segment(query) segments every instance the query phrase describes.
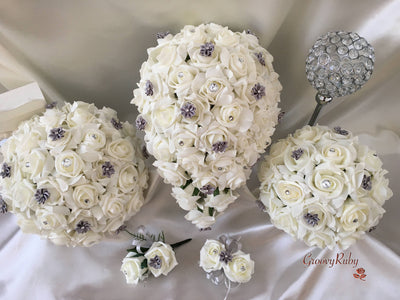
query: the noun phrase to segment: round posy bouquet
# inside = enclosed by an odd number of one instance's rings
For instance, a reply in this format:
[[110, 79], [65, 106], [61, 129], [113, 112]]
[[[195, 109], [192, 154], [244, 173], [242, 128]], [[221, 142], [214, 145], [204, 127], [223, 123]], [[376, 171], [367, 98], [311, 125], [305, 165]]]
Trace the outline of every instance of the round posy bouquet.
[[35, 116], [31, 120], [23, 122], [1, 148], [4, 159], [1, 169], [0, 177], [1, 195], [6, 209], [17, 215], [19, 225], [24, 232], [40, 234], [56, 244], [72, 246], [90, 246], [99, 241], [108, 233], [116, 231], [127, 219], [138, 211], [144, 202], [143, 189], [147, 187], [148, 176], [134, 127], [127, 122], [123, 123], [118, 121], [116, 112], [109, 108], [97, 109], [94, 105], [81, 102], [76, 102], [72, 104], [68, 103], [60, 109], [49, 109], [41, 116]]
[[353, 137], [351, 133], [336, 126], [334, 130], [321, 126], [306, 126], [286, 138], [272, 145], [270, 153], [261, 166], [259, 172], [259, 178], [261, 182], [260, 193], [260, 198], [274, 225], [296, 238], [304, 240], [307, 245], [332, 248], [337, 244], [341, 248], [346, 249], [367, 231], [373, 229], [377, 224], [385, 211], [382, 207], [385, 201], [393, 195], [388, 186], [388, 180], [383, 176], [388, 172], [382, 169], [382, 163], [375, 153], [366, 146], [359, 144], [357, 137]]
[[278, 118], [279, 110], [278, 105], [281, 86], [272, 66], [272, 56], [260, 46], [256, 37], [249, 33], [235, 33], [224, 27], [214, 24], [196, 26], [186, 26], [175, 36], [168, 33], [158, 35], [158, 46], [148, 49], [149, 59], [143, 63], [140, 73], [141, 80], [134, 92], [133, 104], [137, 105], [140, 114], [136, 121], [137, 129], [145, 131], [145, 139], [148, 151], [155, 156], [156, 160], [154, 164], [165, 181], [175, 186], [172, 193], [181, 207], [189, 212], [185, 217], [202, 229], [214, 224], [216, 216], [239, 196], [234, 191], [245, 183], [250, 173], [250, 167], [254, 164], [269, 142]]

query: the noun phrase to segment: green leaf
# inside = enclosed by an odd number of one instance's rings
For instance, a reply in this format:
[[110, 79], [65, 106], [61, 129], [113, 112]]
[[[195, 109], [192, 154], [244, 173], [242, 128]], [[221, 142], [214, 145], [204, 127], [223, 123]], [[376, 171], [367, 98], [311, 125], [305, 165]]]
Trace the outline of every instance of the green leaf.
[[214, 208], [210, 207], [209, 207], [208, 211], [209, 209], [209, 215], [212, 216], [213, 216], [214, 212]]
[[188, 53], [187, 56], [185, 60], [185, 62], [189, 61], [190, 59], [190, 57]]
[[208, 155], [208, 152], [205, 153], [204, 161], [205, 163]]
[[141, 264], [141, 269], [147, 269], [148, 267], [147, 259], [144, 259]]
[[165, 241], [165, 236], [163, 231], [161, 231], [158, 236], [158, 241], [166, 242]]
[[196, 186], [193, 191], [192, 196], [198, 196], [200, 192], [200, 191]]
[[174, 92], [174, 96], [177, 100], [178, 99], [178, 95], [175, 93]]
[[201, 209], [201, 208], [197, 206], [197, 210], [203, 213], [203, 209]]
[[226, 194], [231, 190], [228, 188], [226, 188], [222, 191]]
[[213, 195], [216, 196], [220, 194], [219, 188], [217, 187], [214, 192]]
[[181, 186], [182, 189], [186, 189], [193, 181], [194, 180], [191, 179], [187, 180], [185, 184]]

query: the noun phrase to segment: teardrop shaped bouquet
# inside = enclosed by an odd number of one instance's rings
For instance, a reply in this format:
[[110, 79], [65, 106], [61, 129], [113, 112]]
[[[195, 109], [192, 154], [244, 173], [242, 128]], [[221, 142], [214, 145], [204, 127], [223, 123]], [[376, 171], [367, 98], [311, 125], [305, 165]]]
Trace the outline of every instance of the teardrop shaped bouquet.
[[140, 113], [135, 123], [139, 130], [144, 130], [147, 149], [156, 159], [154, 164], [166, 183], [173, 184], [173, 195], [181, 208], [189, 212], [185, 218], [200, 228], [206, 228], [212, 225], [216, 219], [238, 196], [237, 189], [244, 185], [249, 176], [251, 168], [269, 143], [278, 119], [281, 86], [272, 66], [272, 56], [260, 46], [257, 37], [247, 32], [233, 32], [225, 27], [213, 23], [199, 26], [186, 26], [176, 35], [166, 33], [158, 35], [158, 46], [148, 49], [148, 60], [143, 63], [140, 72], [141, 79], [135, 92], [132, 103], [136, 105]]

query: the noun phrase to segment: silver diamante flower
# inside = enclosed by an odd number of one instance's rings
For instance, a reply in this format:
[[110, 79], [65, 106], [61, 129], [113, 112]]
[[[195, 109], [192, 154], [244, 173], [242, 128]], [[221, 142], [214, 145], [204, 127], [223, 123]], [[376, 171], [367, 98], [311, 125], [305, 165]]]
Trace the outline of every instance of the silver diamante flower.
[[145, 84], [145, 94], [148, 96], [152, 96], [154, 94], [154, 90], [153, 90], [154, 88], [152, 82], [149, 80], [147, 80]]
[[155, 269], [160, 269], [162, 266], [162, 262], [161, 258], [157, 255], [154, 256], [154, 257], [149, 260], [149, 266]]
[[296, 160], [301, 159], [299, 158], [303, 155], [304, 151], [304, 150], [300, 148], [298, 149], [293, 151], [291, 157], [295, 159]]
[[106, 176], [110, 178], [115, 172], [115, 170], [113, 166], [110, 162], [105, 162], [102, 166], [103, 176]]
[[341, 128], [342, 127], [336, 126], [338, 127], [334, 127], [334, 132], [341, 135], [347, 136], [349, 133], [348, 131]]
[[259, 62], [262, 66], [265, 66], [265, 61], [261, 52], [257, 53], [255, 53], [255, 55]]
[[88, 232], [89, 231], [91, 227], [89, 222], [82, 220], [77, 224], [77, 225], [75, 229], [76, 232], [81, 234], [84, 233]]
[[123, 126], [121, 122], [113, 118], [112, 117], [111, 122], [115, 129], [119, 130], [123, 128]]
[[263, 86], [259, 83], [255, 84], [251, 91], [251, 95], [255, 97], [255, 99], [259, 100], [266, 95], [265, 92], [265, 87]]
[[224, 152], [226, 149], [228, 145], [228, 142], [224, 141], [220, 141], [212, 145], [212, 150], [215, 152]]
[[200, 50], [200, 55], [210, 57], [212, 54], [214, 50], [214, 44], [210, 42], [204, 43], [206, 44], [201, 45]]
[[196, 110], [196, 106], [189, 102], [186, 102], [181, 108], [180, 110], [183, 117], [188, 118], [193, 118], [191, 117], [195, 116]]
[[36, 201], [40, 204], [44, 204], [50, 196], [50, 192], [46, 189], [38, 189], [35, 194], [34, 197]]
[[60, 139], [64, 137], [65, 130], [61, 127], [57, 128], [54, 128], [50, 130], [50, 132], [49, 136], [52, 140], [53, 141], [59, 140]]
[[318, 225], [318, 223], [320, 220], [318, 216], [318, 214], [314, 214], [308, 213], [304, 215], [304, 218], [308, 224], [314, 227], [316, 225]]
[[372, 189], [372, 185], [371, 176], [364, 175], [363, 179], [362, 180], [361, 187], [366, 190], [370, 191]]
[[231, 253], [228, 251], [222, 251], [220, 254], [220, 261], [225, 263], [226, 264], [227, 264], [232, 261], [233, 257]]
[[338, 31], [336, 32], [330, 32], [320, 37], [309, 51], [306, 61], [306, 70], [307, 78], [311, 84], [318, 92], [321, 95], [329, 97], [339, 97], [354, 93], [355, 91], [359, 89], [368, 81], [372, 74], [375, 60], [374, 49], [366, 40], [355, 33], [349, 32]]
[[141, 131], [143, 131], [145, 129], [147, 122], [142, 116], [138, 116], [135, 123], [136, 124], [136, 128]]
[[210, 184], [208, 184], [200, 188], [200, 192], [204, 193], [202, 194], [212, 195], [216, 189], [215, 187]]
[[157, 39], [163, 39], [168, 35], [171, 33], [168, 31], [164, 31], [166, 32], [158, 32], [156, 35]]
[[7, 163], [3, 163], [2, 168], [2, 172], [1, 170], [0, 175], [2, 178], [11, 177], [11, 168]]

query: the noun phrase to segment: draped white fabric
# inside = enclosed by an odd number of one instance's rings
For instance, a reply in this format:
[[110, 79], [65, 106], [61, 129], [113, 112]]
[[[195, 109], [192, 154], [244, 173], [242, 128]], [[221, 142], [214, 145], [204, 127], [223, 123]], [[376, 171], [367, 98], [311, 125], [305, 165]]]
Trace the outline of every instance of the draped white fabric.
[[[256, 207], [253, 196], [244, 188], [237, 202], [230, 206], [211, 231], [200, 232], [184, 218], [184, 214], [170, 194], [171, 187], [160, 182], [149, 195], [150, 201], [128, 224], [131, 230], [142, 224], [166, 231], [167, 241], [172, 243], [191, 236], [193, 241], [176, 250], [179, 265], [166, 277], [152, 278], [135, 286], [128, 286], [119, 268], [130, 242], [125, 234], [90, 248], [69, 248], [56, 246], [36, 236], [24, 234], [17, 227], [15, 218], [11, 214], [0, 215], [0, 299], [224, 299], [226, 288], [212, 285], [198, 265], [200, 248], [207, 238], [216, 238], [223, 233], [240, 236], [244, 251], [249, 253], [256, 264], [252, 281], [230, 291], [229, 299], [397, 299], [400, 294], [400, 232], [399, 228], [400, 126], [398, 115], [400, 111], [400, 1], [332, 0], [284, 1], [262, 0], [182, 1], [126, 1], [118, 0], [56, 1], [2, 0], [0, 4], [0, 92], [16, 88], [33, 81], [37, 81], [48, 101], [77, 100], [93, 102], [99, 107], [109, 106], [117, 110], [121, 120], [134, 121], [138, 112], [129, 102], [139, 77], [140, 66], [147, 56], [146, 49], [156, 44], [155, 35], [158, 31], [176, 32], [185, 25], [212, 21], [239, 31], [250, 29], [259, 36], [261, 44], [269, 50], [275, 59], [274, 65], [283, 86], [280, 106], [287, 114], [277, 129], [274, 140], [285, 136], [306, 123], [313, 109], [315, 92], [306, 80], [304, 69], [306, 53], [318, 36], [332, 30], [356, 31], [374, 46], [376, 54], [375, 70], [369, 82], [355, 94], [337, 99], [324, 108], [318, 123], [331, 126], [339, 125], [358, 134], [363, 142], [376, 149], [388, 171], [394, 197], [383, 206], [387, 211], [376, 230], [344, 252], [343, 257], [358, 259], [357, 267], [353, 264], [307, 265], [311, 258], [337, 258], [343, 251], [336, 249], [332, 251], [309, 248], [271, 225], [268, 216]], [[365, 281], [352, 277], [359, 267], [365, 268]], [[248, 184], [249, 190], [257, 188], [256, 167]]]

